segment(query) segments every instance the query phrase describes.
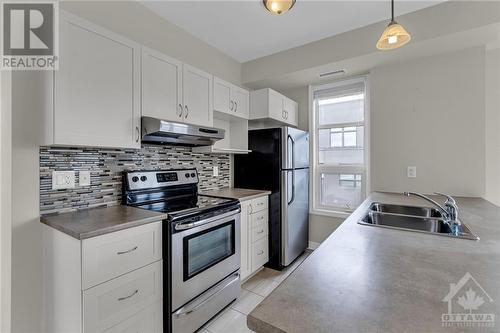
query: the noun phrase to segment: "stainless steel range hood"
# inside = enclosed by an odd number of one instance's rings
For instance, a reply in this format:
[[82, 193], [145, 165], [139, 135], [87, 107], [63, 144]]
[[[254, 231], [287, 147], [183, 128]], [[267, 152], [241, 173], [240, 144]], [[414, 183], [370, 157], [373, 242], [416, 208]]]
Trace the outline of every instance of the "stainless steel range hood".
[[217, 141], [223, 139], [225, 134], [225, 130], [221, 129], [206, 127], [201, 127], [194, 125], [173, 122], [145, 116], [142, 119], [142, 142], [161, 144], [173, 144], [191, 146], [207, 146], [212, 145]]

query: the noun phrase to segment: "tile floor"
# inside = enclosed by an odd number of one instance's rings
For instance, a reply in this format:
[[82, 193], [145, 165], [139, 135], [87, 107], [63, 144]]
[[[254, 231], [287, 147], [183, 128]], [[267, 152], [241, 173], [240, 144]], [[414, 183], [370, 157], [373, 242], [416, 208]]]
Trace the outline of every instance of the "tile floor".
[[298, 258], [289, 266], [282, 271], [278, 271], [267, 268], [265, 268], [244, 283], [242, 285], [242, 291], [240, 297], [232, 303], [224, 310], [206, 324], [203, 328], [198, 331], [200, 333], [244, 333], [253, 332], [246, 326], [246, 318], [249, 313], [268, 295], [296, 269], [311, 252], [307, 251]]

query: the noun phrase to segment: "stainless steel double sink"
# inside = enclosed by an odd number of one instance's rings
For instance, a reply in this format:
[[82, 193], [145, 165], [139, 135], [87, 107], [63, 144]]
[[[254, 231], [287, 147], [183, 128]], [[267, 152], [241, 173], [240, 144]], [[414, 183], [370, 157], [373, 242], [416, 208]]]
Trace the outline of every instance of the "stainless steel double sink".
[[410, 206], [387, 204], [375, 202], [371, 204], [366, 214], [358, 223], [364, 225], [375, 226], [427, 233], [450, 237], [474, 240], [479, 240], [479, 237], [473, 234], [467, 226], [462, 223], [460, 233], [456, 235], [452, 233], [449, 224], [445, 222], [441, 214], [438, 210], [428, 207]]

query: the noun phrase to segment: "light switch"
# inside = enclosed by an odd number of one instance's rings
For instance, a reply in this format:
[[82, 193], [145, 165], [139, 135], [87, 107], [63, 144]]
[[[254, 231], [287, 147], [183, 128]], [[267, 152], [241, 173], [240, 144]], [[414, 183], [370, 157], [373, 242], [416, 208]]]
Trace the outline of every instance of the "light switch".
[[90, 171], [86, 170], [84, 171], [80, 171], [79, 174], [79, 186], [82, 187], [89, 186], [91, 185], [91, 181], [90, 177], [91, 177]]
[[213, 166], [213, 175], [214, 177], [218, 177], [219, 173], [218, 166]]
[[416, 178], [417, 176], [416, 166], [408, 166], [407, 169], [407, 177], [410, 178]]
[[54, 171], [52, 175], [52, 189], [61, 189], [74, 188], [75, 186], [75, 172], [73, 171]]

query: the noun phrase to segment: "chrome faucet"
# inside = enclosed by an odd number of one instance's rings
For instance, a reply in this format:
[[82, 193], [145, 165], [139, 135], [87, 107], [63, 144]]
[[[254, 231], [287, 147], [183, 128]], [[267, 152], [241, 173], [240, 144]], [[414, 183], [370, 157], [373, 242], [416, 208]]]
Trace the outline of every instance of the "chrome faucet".
[[458, 206], [454, 198], [449, 195], [437, 192], [433, 193], [442, 196], [446, 198], [444, 205], [444, 207], [438, 203], [434, 200], [424, 195], [418, 193], [412, 192], [404, 192], [403, 195], [408, 196], [413, 195], [421, 198], [433, 204], [441, 213], [443, 217], [444, 222], [451, 228], [452, 234], [459, 235], [461, 231], [461, 223], [458, 217]]

